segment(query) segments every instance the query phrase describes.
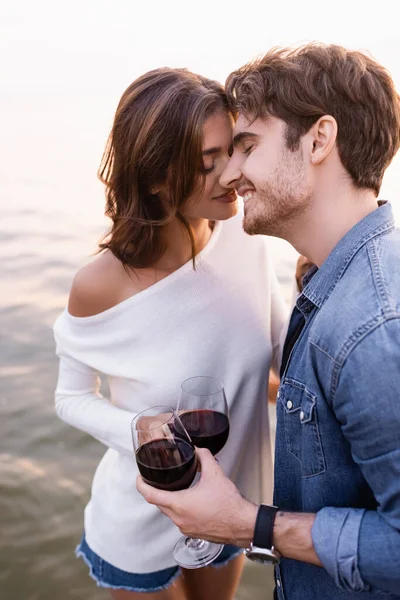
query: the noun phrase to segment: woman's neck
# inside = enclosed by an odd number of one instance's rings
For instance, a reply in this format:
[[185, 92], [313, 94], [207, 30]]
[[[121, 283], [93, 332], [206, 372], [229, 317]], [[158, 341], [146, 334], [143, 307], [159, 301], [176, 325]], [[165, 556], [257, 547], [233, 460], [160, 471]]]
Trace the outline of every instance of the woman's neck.
[[[173, 272], [189, 261], [192, 257], [192, 248], [189, 236], [182, 223], [176, 218], [166, 225], [164, 230], [166, 249], [164, 253], [154, 266], [158, 270]], [[196, 253], [200, 252], [207, 244], [211, 236], [213, 227], [213, 223], [207, 219], [199, 218], [188, 220], [192, 230], [195, 243]]]

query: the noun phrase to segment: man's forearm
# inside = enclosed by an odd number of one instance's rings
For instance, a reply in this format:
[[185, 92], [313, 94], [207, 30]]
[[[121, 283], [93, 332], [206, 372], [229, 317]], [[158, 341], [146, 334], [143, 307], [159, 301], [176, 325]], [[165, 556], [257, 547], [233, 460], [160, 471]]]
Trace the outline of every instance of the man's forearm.
[[313, 564], [321, 567], [322, 565], [315, 551], [313, 544], [311, 531], [315, 518], [315, 514], [307, 513], [293, 513], [278, 511], [276, 516], [273, 533], [273, 541], [275, 549], [284, 557], [293, 559]]
[[[297, 560], [319, 566], [323, 566], [315, 551], [312, 539], [312, 527], [314, 523], [316, 515], [311, 513], [294, 513], [278, 511], [276, 515], [273, 532], [273, 544], [275, 548], [283, 557]], [[247, 517], [235, 520], [235, 530], [240, 530], [241, 534], [239, 538], [239, 531], [235, 531], [235, 539], [229, 542], [244, 546], [248, 545], [253, 539], [254, 535], [255, 515], [254, 506], [246, 502], [247, 510], [241, 513]], [[247, 526], [242, 526], [244, 521]]]
[[[319, 566], [323, 566], [315, 551], [312, 539], [312, 528], [316, 515], [311, 513], [294, 513], [278, 511], [276, 515], [273, 532], [273, 544], [275, 548], [283, 557], [297, 560]], [[257, 509], [252, 505], [246, 501], [244, 505], [234, 521], [235, 527], [234, 539], [230, 539], [228, 542], [242, 546], [248, 546], [253, 539], [254, 535], [254, 528]]]

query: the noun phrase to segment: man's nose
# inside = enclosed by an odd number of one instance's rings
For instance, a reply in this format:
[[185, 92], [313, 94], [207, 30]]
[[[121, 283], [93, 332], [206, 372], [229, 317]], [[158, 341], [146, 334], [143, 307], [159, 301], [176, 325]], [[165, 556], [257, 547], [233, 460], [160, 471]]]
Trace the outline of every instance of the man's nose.
[[241, 177], [241, 172], [234, 160], [231, 158], [228, 162], [220, 177], [219, 183], [222, 187], [234, 189]]

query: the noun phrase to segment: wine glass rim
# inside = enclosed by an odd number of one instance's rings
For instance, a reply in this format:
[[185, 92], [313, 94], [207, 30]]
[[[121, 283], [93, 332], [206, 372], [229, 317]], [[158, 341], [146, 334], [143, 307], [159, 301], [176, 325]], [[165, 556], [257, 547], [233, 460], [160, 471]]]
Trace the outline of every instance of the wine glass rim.
[[[143, 410], [138, 413], [134, 417], [131, 422], [131, 427], [137, 431], [150, 431], [161, 427], [169, 422], [176, 416], [175, 411], [171, 406], [165, 405], [154, 405]], [[167, 409], [167, 411], [164, 411], [170, 413], [170, 416], [163, 421], [156, 424], [152, 427], [147, 427], [144, 429], [135, 426], [135, 422], [138, 422], [138, 420], [144, 413], [157, 408]], [[164, 413], [160, 413], [159, 415], [155, 414], [150, 416], [157, 417]]]
[[[220, 393], [224, 388], [222, 381], [220, 379], [210, 376], [204, 375], [200, 375], [202, 376], [194, 376], [187, 379], [182, 382], [181, 387], [182, 391], [189, 394], [189, 393], [194, 396], [202, 397], [211, 396]], [[199, 393], [193, 394], [185, 389], [185, 384], [196, 379], [209, 379], [213, 380], [218, 383], [218, 387], [215, 391], [203, 394]]]

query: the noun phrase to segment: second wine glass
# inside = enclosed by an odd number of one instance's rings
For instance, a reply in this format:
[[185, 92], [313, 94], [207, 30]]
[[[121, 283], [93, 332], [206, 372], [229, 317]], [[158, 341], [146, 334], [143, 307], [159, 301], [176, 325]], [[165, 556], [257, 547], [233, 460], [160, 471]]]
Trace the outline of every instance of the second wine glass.
[[223, 385], [218, 379], [206, 376], [198, 376], [185, 380], [182, 384], [177, 410], [179, 416], [194, 445], [200, 448], [207, 448], [215, 456], [226, 444], [229, 434], [229, 415], [228, 406]]
[[[180, 419], [195, 446], [209, 449], [213, 455], [217, 454], [226, 444], [229, 434], [229, 417], [228, 406], [223, 385], [218, 379], [206, 376], [198, 376], [185, 380], [182, 384], [177, 410]], [[174, 550], [174, 558], [179, 565], [185, 568], [192, 569], [206, 566], [213, 562], [222, 551], [223, 545], [195, 538], [187, 537], [178, 541]]]

